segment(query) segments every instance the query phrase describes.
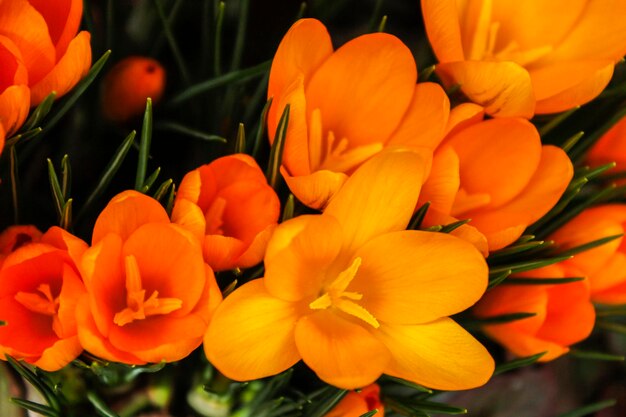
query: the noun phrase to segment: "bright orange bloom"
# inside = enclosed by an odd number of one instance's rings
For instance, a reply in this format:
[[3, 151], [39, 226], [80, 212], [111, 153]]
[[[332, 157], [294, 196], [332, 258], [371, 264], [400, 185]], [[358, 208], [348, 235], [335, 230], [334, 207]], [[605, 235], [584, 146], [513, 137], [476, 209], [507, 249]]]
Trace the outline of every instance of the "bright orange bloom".
[[172, 221], [191, 231], [202, 243], [205, 261], [217, 272], [238, 267], [246, 268], [257, 264], [263, 259], [267, 242], [276, 226], [280, 212], [280, 202], [273, 189], [269, 186], [263, 173], [252, 157], [244, 154], [237, 154], [219, 158], [188, 173], [182, 180], [178, 190], [172, 216]]
[[267, 95], [274, 99], [268, 115], [268, 129], [271, 141], [286, 105], [290, 104], [290, 114], [284, 151], [282, 173], [290, 189], [299, 200], [312, 208], [323, 208], [352, 172], [362, 163], [386, 147], [396, 145], [425, 147], [432, 150], [443, 137], [449, 110], [449, 101], [441, 87], [433, 83], [416, 84], [417, 72], [414, 59], [409, 49], [396, 37], [383, 33], [368, 34], [352, 39], [334, 52], [329, 34], [323, 24], [313, 19], [302, 19], [294, 24], [280, 43], [272, 64]]
[[[563, 263], [580, 271], [580, 276], [585, 276], [589, 279], [591, 298], [594, 302], [609, 304], [626, 304], [626, 243], [623, 237], [619, 238], [597, 247], [578, 254]], [[584, 211], [549, 237], [561, 248], [565, 250], [603, 238], [624, 234], [626, 230], [626, 205], [618, 204], [609, 204], [591, 208]]]
[[130, 56], [120, 61], [110, 69], [103, 81], [102, 109], [105, 117], [113, 122], [124, 122], [136, 116], [143, 114], [146, 106], [146, 99], [151, 98], [154, 105], [160, 101], [165, 86], [166, 74], [164, 69], [159, 62], [151, 58], [138, 56]]
[[85, 252], [80, 266], [88, 293], [80, 298], [77, 310], [78, 332], [81, 344], [91, 353], [107, 360], [131, 364], [181, 360], [200, 344], [212, 312], [222, 298], [212, 271], [203, 261], [200, 245], [189, 232], [170, 222], [167, 213], [156, 200], [134, 191], [126, 191], [114, 197], [97, 219], [93, 232], [92, 247]]
[[0, 233], [0, 268], [4, 260], [8, 255], [16, 250], [23, 245], [34, 242], [38, 242], [41, 240], [42, 234], [35, 226], [29, 225], [19, 225], [15, 226], [12, 226]]
[[53, 227], [46, 232], [38, 243], [30, 243], [20, 247], [7, 256], [0, 270], [0, 319], [7, 324], [0, 327], [0, 355], [4, 360], [6, 355], [24, 360], [48, 371], [57, 371], [76, 358], [82, 351], [77, 335], [77, 329], [75, 315], [77, 300], [85, 291], [76, 263], [87, 247], [86, 243], [57, 227]]
[[440, 62], [437, 72], [448, 85], [460, 84], [465, 94], [474, 102], [483, 105], [488, 113], [495, 116], [513, 116], [529, 118], [536, 114], [560, 112], [586, 103], [596, 97], [604, 88], [612, 77], [614, 65], [626, 54], [626, 2], [619, 0], [555, 0], [551, 1], [535, 0], [514, 1], [508, 0], [422, 0], [422, 9], [427, 33], [432, 47]]
[[422, 190], [418, 206], [426, 202], [431, 202], [424, 222], [426, 226], [450, 224], [458, 220], [471, 219], [470, 223], [457, 229], [453, 233], [475, 244], [484, 254], [502, 248], [515, 241], [528, 226], [540, 218], [554, 206], [565, 190], [573, 175], [572, 163], [562, 149], [547, 145], [542, 146], [538, 132], [532, 124], [521, 118], [502, 118], [482, 121], [482, 111], [477, 105], [469, 104], [454, 109], [451, 113], [451, 130], [435, 153], [431, 172]]
[[[535, 313], [535, 316], [506, 323], [486, 325], [483, 329], [487, 335], [501, 344], [518, 356], [527, 356], [547, 352], [538, 360], [543, 362], [552, 360], [568, 352], [569, 346], [585, 339], [592, 331], [595, 319], [595, 310], [589, 298], [589, 283], [585, 280], [563, 284], [547, 285], [508, 285], [506, 281], [502, 284], [486, 293], [473, 310], [476, 316], [483, 318], [519, 313]], [[576, 276], [576, 271], [563, 264], [557, 264], [517, 275], [514, 277], [539, 278], [560, 278]]]
[[[15, 44], [8, 38], [2, 35], [2, 29], [0, 29], [0, 135], [2, 139], [0, 142], [0, 153], [4, 144], [4, 136], [14, 133], [24, 122], [28, 114], [30, 103], [30, 91], [28, 85], [28, 74], [25, 66], [21, 58], [21, 53]], [[0, 4], [0, 14], [4, 6]]]
[[376, 384], [371, 384], [358, 391], [351, 391], [343, 398], [337, 406], [336, 406], [328, 413], [323, 417], [358, 417], [370, 411], [377, 410], [376, 417], [384, 417], [385, 414], [383, 405], [380, 400], [380, 387]]
[[405, 230], [417, 201], [424, 162], [419, 155], [411, 152], [385, 152], [368, 161], [352, 175], [331, 201], [323, 214], [300, 216], [280, 224], [269, 242], [265, 259], [265, 277], [248, 282], [229, 295], [216, 311], [205, 338], [204, 347], [209, 360], [225, 375], [236, 380], [257, 379], [284, 371], [301, 359], [325, 382], [346, 389], [353, 389], [371, 384], [384, 373], [438, 389], [452, 390], [469, 388], [484, 384], [492, 374], [494, 363], [486, 349], [448, 316], [468, 308], [480, 298], [487, 285], [487, 267], [484, 259], [474, 247], [463, 240], [441, 233]]
[[[626, 116], [609, 129], [594, 145], [587, 154], [587, 161], [590, 166], [595, 167], [609, 163], [616, 162], [616, 167], [609, 173], [618, 172], [626, 172]], [[624, 180], [619, 181], [624, 183]]]

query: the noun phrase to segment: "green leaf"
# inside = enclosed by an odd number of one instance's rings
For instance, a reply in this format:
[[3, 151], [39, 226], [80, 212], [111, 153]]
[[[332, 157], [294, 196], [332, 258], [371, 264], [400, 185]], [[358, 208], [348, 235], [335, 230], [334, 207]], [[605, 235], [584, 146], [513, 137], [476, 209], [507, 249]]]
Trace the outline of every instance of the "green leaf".
[[19, 224], [19, 176], [18, 161], [17, 152], [14, 146], [9, 146], [9, 154], [11, 192], [13, 209], [14, 219], [14, 224]]
[[239, 3], [239, 15], [237, 21], [237, 32], [233, 49], [230, 70], [233, 71], [238, 70], [240, 66], [243, 53], [246, 35], [246, 31], [248, 23], [249, 7], [249, 0], [241, 0]]
[[564, 256], [573, 256], [579, 253], [598, 247], [621, 237], [625, 234], [617, 234], [619, 235], [614, 235], [598, 239], [575, 247], [569, 249], [558, 254]]
[[511, 275], [512, 271], [511, 269], [507, 269], [509, 270], [505, 270], [498, 274], [490, 275], [489, 279], [488, 288], [489, 289], [490, 289], [498, 285], [504, 281], [505, 279]]
[[295, 199], [294, 195], [290, 193], [285, 204], [283, 211], [281, 222], [284, 222], [294, 217]]
[[460, 227], [470, 222], [472, 220], [470, 219], [464, 219], [466, 220], [462, 220], [445, 225], [443, 225], [440, 231], [442, 233], [450, 233]]
[[286, 139], [287, 128], [289, 119], [290, 109], [290, 105], [287, 104], [282, 114], [277, 127], [275, 137], [270, 152], [266, 176], [268, 180], [269, 185], [276, 190], [278, 185], [279, 174], [279, 170], [282, 163], [282, 156]]
[[39, 374], [35, 371], [31, 370], [27, 365], [17, 361], [9, 355], [6, 355], [6, 359], [9, 364], [15, 371], [38, 391], [47, 402], [51, 409], [58, 411], [60, 410], [60, 403], [55, 393], [50, 386], [45, 376]]
[[109, 408], [103, 400], [99, 398], [95, 392], [89, 391], [87, 394], [87, 398], [94, 407], [96, 411], [100, 416], [105, 417], [120, 417]]
[[215, 22], [214, 45], [214, 58], [213, 62], [214, 66], [213, 70], [216, 77], [221, 74], [221, 48], [222, 44], [221, 40], [222, 36], [223, 21], [225, 9], [225, 3], [222, 1], [220, 1], [217, 6]]
[[175, 195], [176, 189], [176, 187], [173, 183], [172, 185], [166, 201], [165, 207], [169, 217], [170, 216], [173, 208]]
[[72, 209], [73, 199], [71, 198], [66, 201], [63, 207], [63, 209], [60, 220], [60, 227], [66, 230], [70, 230], [72, 226]]
[[607, 408], [612, 407], [616, 404], [616, 400], [606, 400], [587, 405], [572, 411], [560, 415], [557, 417], [581, 417], [590, 416], [596, 412]]
[[390, 409], [404, 416], [417, 417], [429, 417], [429, 415], [425, 412], [400, 401], [396, 399], [387, 398], [385, 401], [385, 406]]
[[166, 180], [157, 188], [157, 189], [153, 195], [153, 198], [159, 201], [163, 199], [166, 194], [168, 190], [173, 184], [173, 180], [171, 178]]
[[185, 84], [190, 84], [190, 78], [188, 70], [170, 26], [170, 24], [165, 14], [161, 0], [154, 0], [158, 16], [163, 26], [163, 32], [165, 35], [173, 55], [182, 79]]
[[68, 199], [70, 194], [71, 186], [71, 168], [69, 160], [69, 157], [66, 153], [61, 160], [61, 189], [64, 199]]
[[626, 114], [626, 107], [622, 106], [619, 106], [617, 111], [605, 122], [582, 140], [568, 153], [571, 159], [575, 162], [582, 158], [587, 150], [614, 125], [622, 119]]
[[516, 369], [523, 367], [528, 366], [535, 363], [543, 356], [548, 352], [543, 352], [530, 356], [521, 358], [502, 364], [496, 366], [494, 372], [494, 376]]
[[152, 102], [151, 98], [147, 98], [146, 103], [140, 140], [139, 149], [139, 154], [136, 175], [135, 186], [135, 190], [140, 191], [143, 189], [145, 182], [145, 178], [149, 156], [152, 134]]
[[265, 133], [265, 127], [267, 124], [267, 120], [268, 112], [273, 100], [272, 98], [269, 98], [263, 108], [262, 111], [259, 124], [255, 136], [254, 145], [252, 153], [252, 156], [255, 157], [258, 155], [261, 145], [263, 142], [263, 137]]
[[490, 275], [498, 275], [503, 272], [509, 270], [513, 273], [517, 273], [524, 272], [540, 268], [554, 264], [571, 258], [571, 256], [558, 256], [551, 258], [519, 262], [510, 264], [503, 266], [499, 266], [490, 268]]
[[504, 314], [492, 317], [476, 318], [474, 321], [480, 325], [488, 325], [509, 323], [515, 321], [526, 319], [531, 317], [535, 317], [538, 313], [530, 312], [515, 312], [517, 313]]
[[307, 407], [303, 417], [323, 417], [339, 403], [347, 394], [349, 390], [335, 388], [330, 386], [323, 389], [320, 395]]
[[418, 230], [420, 229], [426, 214], [430, 206], [430, 202], [426, 202], [418, 209], [417, 209], [409, 223], [408, 230]]
[[51, 417], [60, 417], [57, 411], [47, 406], [27, 400], [16, 398], [10, 398], [10, 401], [21, 407], [25, 409], [44, 416]]
[[31, 114], [31, 115], [24, 124], [21, 130], [24, 131], [28, 131], [40, 126], [41, 123], [47, 114], [49, 113], [56, 98], [56, 92], [51, 92], [36, 108]]
[[381, 33], [384, 32], [388, 18], [388, 16], [387, 15], [383, 15], [381, 19], [377, 29], [377, 32]]
[[621, 362], [625, 361], [625, 357], [622, 355], [617, 355], [594, 351], [590, 351], [571, 348], [569, 354], [573, 357], [580, 359], [584, 359], [602, 361], [612, 361]]
[[622, 335], [626, 335], [626, 325], [611, 322], [598, 320], [596, 323], [595, 327], [599, 329], [603, 329], [604, 330]]
[[580, 106], [577, 106], [569, 110], [561, 113], [555, 116], [549, 121], [537, 130], [542, 138], [566, 120], [580, 109]]
[[49, 182], [50, 183], [51, 191], [57, 213], [59, 220], [62, 217], [65, 204], [65, 199], [52, 161], [48, 157], [47, 161]]
[[374, 416], [378, 414], [378, 410], [376, 409], [372, 410], [360, 415], [360, 417], [370, 417]]
[[582, 281], [586, 279], [585, 277], [576, 277], [554, 278], [535, 278], [513, 277], [514, 278], [509, 278], [503, 281], [502, 285], [544, 285], [567, 284], [573, 282]]
[[5, 141], [5, 148], [11, 147], [18, 143], [18, 141], [22, 142], [26, 141], [35, 137], [44, 130], [40, 127], [35, 128], [13, 136]]
[[156, 167], [158, 168], [147, 178], [141, 191], [145, 194], [148, 193], [148, 192], [158, 177], [160, 173], [161, 169], [160, 167]]
[[418, 80], [421, 82], [425, 82], [429, 80], [431, 76], [434, 72], [436, 68], [435, 64], [425, 68], [421, 71], [420, 72], [418, 76]]
[[227, 143], [227, 139], [222, 137], [218, 135], [208, 134], [202, 131], [196, 129], [190, 128], [181, 124], [174, 122], [167, 121], [165, 122], [160, 122], [155, 124], [154, 128], [158, 130], [162, 130], [171, 131], [187, 136], [203, 140], [209, 142], [216, 142]]
[[503, 257], [519, 254], [528, 251], [542, 247], [545, 243], [545, 241], [531, 241], [518, 244], [514, 244], [508, 247], [492, 252], [489, 257], [489, 261], [493, 261]]
[[410, 405], [415, 408], [426, 413], [432, 412], [433, 413], [451, 415], [456, 415], [467, 414], [467, 409], [462, 408], [448, 405], [441, 403], [429, 401], [420, 401], [418, 402], [411, 402]]
[[234, 149], [235, 153], [245, 153], [246, 151], [246, 141], [245, 128], [243, 123], [239, 123]]
[[384, 375], [381, 377], [383, 381], [387, 381], [392, 382], [411, 388], [415, 390], [423, 393], [432, 394], [433, 391], [425, 387], [410, 381], [405, 380], [400, 378], [394, 377], [388, 375]]

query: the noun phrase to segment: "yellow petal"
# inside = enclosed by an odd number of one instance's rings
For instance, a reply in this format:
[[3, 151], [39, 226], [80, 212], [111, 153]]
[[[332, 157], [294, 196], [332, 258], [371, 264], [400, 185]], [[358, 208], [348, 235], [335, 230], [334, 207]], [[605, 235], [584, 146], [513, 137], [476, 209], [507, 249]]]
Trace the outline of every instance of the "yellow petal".
[[362, 35], [346, 43], [324, 62], [315, 73], [306, 87], [307, 107], [309, 111], [320, 109], [325, 132], [332, 131], [338, 140], [345, 138], [349, 141], [351, 147], [386, 141], [399, 124], [411, 101], [417, 77], [417, 72], [414, 59], [408, 48], [397, 38], [391, 35], [382, 33]]
[[461, 85], [461, 89], [473, 102], [483, 106], [488, 114], [497, 117], [516, 117], [531, 118], [534, 113], [535, 101], [530, 77], [527, 71], [517, 64], [510, 62], [463, 61], [461, 62], [450, 62], [437, 65], [437, 71], [447, 85]]
[[211, 363], [229, 378], [241, 381], [256, 379], [277, 374], [294, 365], [300, 358], [294, 339], [294, 329], [301, 314], [298, 304], [283, 301], [273, 297], [266, 291], [263, 279], [250, 282], [237, 289], [222, 302], [215, 312], [204, 340], [204, 350]]
[[358, 302], [377, 319], [383, 322], [397, 324], [414, 324], [427, 322], [465, 310], [476, 302], [484, 292], [487, 286], [488, 269], [485, 260], [478, 250], [469, 243], [456, 237], [441, 233], [414, 231], [402, 231], [383, 235], [367, 243], [355, 253], [363, 260], [356, 277], [347, 289], [362, 294], [364, 298]]
[[322, 286], [322, 282], [325, 277], [324, 268], [332, 263], [339, 253], [342, 242], [341, 225], [331, 216], [300, 216], [296, 218], [283, 223], [277, 227], [274, 238], [270, 242], [265, 259], [265, 284], [268, 292], [274, 296], [287, 301], [297, 301], [307, 297], [316, 297]]
[[330, 384], [345, 389], [354, 389], [363, 387], [372, 383], [381, 375], [389, 360], [389, 352], [382, 343], [373, 336], [363, 327], [342, 318], [332, 312], [325, 310], [304, 317], [297, 323], [295, 331], [296, 343], [303, 360], [321, 379]]
[[330, 202], [325, 212], [336, 218], [344, 229], [344, 248], [349, 254], [373, 238], [387, 232], [405, 229], [413, 213], [430, 161], [425, 161], [423, 156], [416, 153], [399, 151], [395, 152], [384, 152], [376, 156], [359, 168], [350, 178]]
[[457, 5], [455, 0], [422, 0], [421, 4], [424, 22], [429, 40], [437, 57], [440, 62], [460, 61], [465, 58], [463, 50]]
[[419, 325], [381, 325], [380, 331], [377, 336], [391, 352], [392, 358], [384, 373], [436, 389], [447, 390], [458, 390], [474, 388], [485, 384], [492, 375], [494, 368], [494, 362], [487, 350], [458, 324], [448, 318], [443, 318], [433, 322]]
[[468, 103], [462, 103], [452, 108], [450, 112], [446, 134], [448, 137], [460, 130], [468, 126], [482, 121], [485, 113], [484, 108], [474, 103]]
[[431, 202], [428, 211], [435, 210], [445, 213], [450, 213], [460, 185], [459, 160], [458, 156], [452, 147], [442, 146], [436, 153], [433, 160], [432, 168], [427, 180], [422, 188], [418, 204], [418, 207], [427, 202]]
[[326, 170], [317, 171], [309, 175], [295, 176], [291, 176], [283, 169], [280, 170], [290, 190], [296, 197], [300, 201], [307, 206], [316, 209], [324, 209], [330, 200], [343, 185], [349, 177], [343, 173]]

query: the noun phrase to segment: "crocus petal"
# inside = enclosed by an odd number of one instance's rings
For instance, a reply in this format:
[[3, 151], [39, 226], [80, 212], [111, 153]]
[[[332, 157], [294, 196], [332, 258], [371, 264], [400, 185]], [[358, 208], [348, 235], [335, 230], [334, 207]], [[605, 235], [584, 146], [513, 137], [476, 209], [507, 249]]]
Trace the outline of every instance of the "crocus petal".
[[8, 136], [16, 132], [22, 125], [28, 115], [30, 103], [30, 89], [25, 85], [16, 85], [6, 88], [0, 95], [0, 123]]
[[120, 193], [113, 198], [101, 213], [96, 221], [93, 232], [92, 241], [93, 245], [102, 239], [107, 233], [114, 233], [124, 240], [140, 226], [147, 223], [170, 223], [169, 218], [164, 208], [154, 199], [138, 192], [131, 190]]
[[444, 390], [457, 390], [473, 388], [484, 384], [492, 376], [494, 368], [494, 362], [486, 349], [460, 326], [448, 318], [443, 318], [433, 322], [416, 325], [396, 325], [382, 324], [376, 335], [387, 347], [391, 353], [392, 359], [385, 370], [385, 373], [432, 388]]
[[426, 182], [422, 188], [418, 204], [418, 207], [427, 202], [431, 203], [428, 210], [436, 210], [443, 213], [450, 213], [457, 193], [460, 185], [459, 162], [459, 158], [453, 148], [445, 146], [436, 152], [434, 156], [431, 171]]
[[607, 67], [613, 68], [613, 62], [606, 60], [594, 60], [591, 61], [559, 62], [529, 70], [529, 72], [535, 93], [535, 97], [537, 101], [546, 100], [573, 87], [576, 87], [601, 70]]
[[613, 305], [626, 304], [626, 281], [621, 284], [611, 287], [603, 291], [596, 292], [591, 296], [594, 302], [602, 304]]
[[[1, 123], [0, 124], [0, 155], [2, 152], [4, 147], [6, 134], [5, 135], [5, 130]], [[2, 255], [0, 255], [0, 267], [1, 265]]]
[[53, 91], [57, 92], [57, 97], [62, 96], [75, 86], [87, 73], [91, 65], [91, 55], [90, 36], [89, 32], [82, 31], [71, 41], [64, 55], [57, 63], [52, 70], [47, 73], [42, 79], [35, 83], [31, 83], [31, 105], [37, 105], [48, 95]]
[[372, 383], [382, 374], [390, 359], [389, 352], [386, 347], [363, 327], [346, 320], [331, 312], [325, 310], [301, 318], [298, 322], [295, 329], [295, 342], [304, 362], [324, 381], [335, 386], [346, 389], [356, 389]]
[[68, 252], [68, 254], [77, 266], [78, 265], [83, 254], [88, 247], [88, 246], [82, 239], [78, 238], [60, 227], [52, 226], [41, 238], [41, 242], [49, 244]]
[[362, 263], [354, 280], [348, 289], [364, 295], [359, 303], [380, 321], [396, 324], [413, 324], [424, 323], [465, 310], [476, 302], [484, 292], [487, 286], [488, 268], [482, 255], [470, 244], [458, 238], [442, 233], [415, 231], [400, 231], [379, 236], [358, 249], [355, 255], [362, 259]]
[[331, 216], [299, 216], [278, 226], [268, 247], [265, 259], [265, 284], [269, 293], [278, 298], [289, 301], [297, 301], [307, 297], [315, 297], [321, 288], [324, 275], [320, 273], [320, 266], [331, 264], [337, 256], [341, 248], [342, 233], [340, 224]]
[[43, 16], [47, 24], [51, 39], [56, 47], [56, 54], [57, 58], [61, 57], [65, 52], [69, 43], [77, 32], [82, 17], [83, 5], [82, 0], [65, 0], [52, 2], [45, 0], [29, 0], [29, 3], [36, 8], [39, 13]]
[[519, 65], [512, 62], [470, 61], [463, 61], [459, 62], [447, 62], [437, 65], [438, 73], [448, 85], [459, 84], [463, 92], [474, 102], [484, 107], [487, 114], [497, 117], [516, 117], [531, 118], [534, 113], [535, 101], [530, 77], [527, 71]]
[[34, 313], [15, 300], [14, 296], [0, 298], [0, 312], [2, 319], [7, 325], [0, 327], [0, 345], [7, 347], [21, 353], [21, 356], [25, 356], [38, 355], [46, 349], [53, 345], [58, 339], [52, 328], [52, 317]]
[[229, 378], [241, 381], [261, 378], [279, 373], [294, 365], [300, 358], [294, 339], [294, 328], [301, 315], [299, 304], [282, 301], [270, 295], [266, 290], [262, 278], [245, 284], [236, 290], [224, 300], [216, 310], [204, 339], [204, 350], [211, 363]]
[[240, 256], [237, 261], [238, 265], [242, 268], [248, 268], [258, 264], [263, 260], [267, 245], [276, 227], [275, 225], [269, 225], [262, 231], [258, 233], [245, 251]]
[[280, 170], [291, 192], [304, 204], [309, 207], [316, 209], [323, 209], [346, 181], [348, 177], [346, 174], [339, 172], [334, 172], [326, 170], [317, 171], [309, 175], [297, 176], [291, 176], [283, 169]]
[[37, 367], [46, 371], [56, 371], [61, 369], [79, 356], [83, 349], [79, 341], [78, 336], [74, 336], [69, 338], [59, 340], [50, 347], [44, 351], [39, 359], [33, 363]]
[[375, 237], [390, 231], [404, 230], [412, 216], [429, 162], [424, 160], [424, 156], [411, 152], [391, 152], [382, 152], [364, 164], [350, 177], [346, 183], [330, 202], [325, 212], [338, 220], [344, 231], [344, 248], [347, 253], [351, 253], [368, 241]]
[[454, 0], [422, 0], [421, 5], [428, 36], [430, 43], [440, 62], [459, 61], [464, 59], [459, 21], [459, 17], [457, 9], [457, 2]]
[[[486, 238], [479, 230], [472, 226], [471, 223], [465, 224], [453, 230], [450, 234], [472, 244], [485, 257], [489, 255], [488, 244]], [[429, 208], [424, 219], [422, 224], [424, 227], [439, 226], [445, 226], [456, 222], [460, 220], [433, 208]]]
[[235, 268], [238, 259], [243, 253], [245, 249], [245, 246], [242, 241], [233, 237], [218, 235], [205, 235], [203, 242], [203, 255], [206, 262], [210, 265], [213, 270], [218, 272], [221, 271]]
[[280, 117], [277, 102], [283, 94], [283, 92], [296, 77], [302, 76], [305, 83], [309, 80], [314, 71], [333, 53], [332, 41], [325, 27], [320, 21], [313, 19], [299, 19], [290, 29], [284, 37], [279, 46], [273, 61], [269, 79], [268, 92], [268, 98], [274, 97], [274, 103], [271, 107], [268, 114], [268, 134], [272, 140]]
[[204, 239], [206, 227], [206, 221], [205, 216], [200, 207], [196, 204], [184, 198], [177, 198], [174, 205], [171, 216], [172, 222], [179, 225], [190, 232], [200, 241]]
[[421, 83], [416, 85], [412, 100], [407, 111], [398, 127], [389, 140], [386, 146], [397, 145], [413, 148], [420, 147], [424, 147], [434, 150], [443, 138], [447, 126], [450, 107], [449, 100], [444, 91], [438, 84], [432, 83]]
[[[611, 257], [601, 268], [594, 272], [589, 271], [591, 290], [593, 294], [602, 292], [618, 285], [626, 281], [626, 255], [620, 252], [616, 252]], [[576, 263], [577, 267], [579, 265], [577, 261]]]
[[322, 124], [326, 129], [331, 129], [337, 139], [347, 138], [353, 147], [378, 142], [389, 137], [397, 127], [411, 101], [417, 77], [417, 72], [414, 59], [408, 48], [396, 37], [382, 33], [375, 33], [360, 36], [346, 43], [327, 59], [314, 74], [306, 87], [307, 107], [308, 111], [321, 110]]
[[563, 111], [579, 105], [585, 104], [600, 94], [603, 89], [607, 86], [612, 77], [614, 64], [610, 63], [593, 74], [579, 84], [551, 97], [536, 101], [536, 112], [539, 114], [553, 113]]
[[533, 335], [519, 332], [500, 326], [491, 326], [484, 331], [493, 339], [497, 341], [517, 356], [523, 357], [532, 355], [543, 352], [547, 352], [538, 360], [542, 362], [550, 361], [568, 352], [569, 348], [547, 340], [538, 338]]
[[448, 124], [446, 133], [447, 137], [451, 137], [458, 131], [468, 126], [482, 121], [485, 113], [484, 108], [474, 103], [466, 102], [468, 103], [462, 103], [451, 109], [448, 121]]

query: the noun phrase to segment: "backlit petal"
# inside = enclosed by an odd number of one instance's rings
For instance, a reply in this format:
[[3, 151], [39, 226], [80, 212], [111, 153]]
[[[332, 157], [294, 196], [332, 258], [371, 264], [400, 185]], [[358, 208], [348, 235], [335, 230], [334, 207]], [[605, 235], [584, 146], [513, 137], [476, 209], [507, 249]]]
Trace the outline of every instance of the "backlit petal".
[[56, 371], [61, 369], [79, 356], [83, 349], [78, 339], [78, 335], [64, 339], [61, 339], [56, 342], [50, 347], [44, 350], [40, 358], [34, 362], [35, 366], [46, 371]]
[[30, 103], [30, 89], [25, 85], [16, 85], [6, 88], [0, 95], [0, 123], [3, 127], [6, 134], [10, 135], [16, 132], [22, 125], [28, 115]]
[[323, 209], [346, 181], [348, 177], [346, 174], [339, 172], [334, 172], [327, 170], [317, 171], [309, 175], [295, 176], [291, 176], [283, 169], [280, 170], [290, 190], [296, 197], [300, 201], [307, 206], [316, 209]]
[[56, 53], [57, 59], [63, 56], [70, 42], [77, 32], [82, 16], [83, 8], [83, 4], [82, 0], [58, 0], [53, 3], [47, 0], [29, 0], [30, 4], [33, 5], [46, 21], [52, 42], [56, 47]]
[[539, 338], [531, 334], [522, 333], [500, 326], [492, 326], [484, 331], [492, 338], [500, 343], [517, 356], [521, 357], [528, 356], [543, 352], [547, 352], [538, 360], [542, 362], [550, 361], [568, 352], [569, 348], [554, 342]]
[[457, 5], [455, 0], [422, 0], [421, 4], [424, 21], [426, 27], [429, 40], [437, 57], [441, 62], [460, 61], [465, 58], [463, 50]]

